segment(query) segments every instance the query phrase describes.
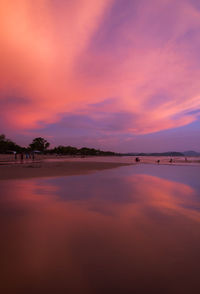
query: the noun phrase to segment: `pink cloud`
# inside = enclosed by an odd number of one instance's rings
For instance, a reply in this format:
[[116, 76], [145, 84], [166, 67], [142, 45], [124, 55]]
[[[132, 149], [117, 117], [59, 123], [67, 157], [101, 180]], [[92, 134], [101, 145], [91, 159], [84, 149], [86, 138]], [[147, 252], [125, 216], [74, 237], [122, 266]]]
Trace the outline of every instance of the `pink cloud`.
[[[200, 39], [199, 35], [200, 27], [200, 12], [190, 0], [178, 1], [160, 1], [156, 0], [131, 2], [127, 1], [111, 0], [96, 1], [86, 0], [78, 0], [71, 2], [60, 1], [59, 4], [54, 1], [43, 0], [38, 3], [22, 0], [20, 4], [13, 0], [9, 0], [0, 4], [0, 21], [2, 33], [0, 39], [1, 54], [0, 59], [1, 68], [0, 79], [1, 116], [6, 124], [13, 128], [24, 129], [39, 126], [41, 121], [49, 124], [60, 120], [60, 113], [85, 113], [92, 118], [99, 115], [86, 105], [102, 103], [107, 97], [117, 97], [115, 104], [108, 104], [101, 110], [106, 113], [128, 112], [133, 114], [132, 124], [127, 124], [127, 132], [134, 134], [144, 134], [185, 125], [195, 121], [198, 115], [192, 112], [200, 107], [200, 68], [199, 59]], [[10, 96], [25, 97], [30, 103], [11, 103], [6, 98]], [[190, 111], [191, 115], [184, 115]]]

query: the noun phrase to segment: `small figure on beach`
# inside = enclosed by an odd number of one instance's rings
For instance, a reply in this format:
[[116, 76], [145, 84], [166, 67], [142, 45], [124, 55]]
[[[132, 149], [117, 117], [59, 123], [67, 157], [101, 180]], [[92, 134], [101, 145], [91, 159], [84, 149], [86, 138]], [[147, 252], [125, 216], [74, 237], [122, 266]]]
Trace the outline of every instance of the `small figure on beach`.
[[17, 159], [17, 151], [16, 153], [15, 151], [14, 156], [15, 162]]
[[169, 161], [171, 164], [173, 161], [172, 157]]
[[138, 157], [136, 157], [135, 160], [136, 162], [140, 162], [140, 158]]
[[20, 155], [21, 162], [23, 162], [24, 156], [24, 154], [22, 152]]
[[160, 162], [159, 158], [157, 161], [158, 165]]

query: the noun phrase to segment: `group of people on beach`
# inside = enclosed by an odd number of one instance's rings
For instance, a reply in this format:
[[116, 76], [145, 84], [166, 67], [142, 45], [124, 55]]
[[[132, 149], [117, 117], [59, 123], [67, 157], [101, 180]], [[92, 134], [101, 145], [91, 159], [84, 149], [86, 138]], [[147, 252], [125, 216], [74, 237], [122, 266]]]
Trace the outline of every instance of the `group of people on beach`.
[[[136, 157], [135, 160], [135, 162], [139, 162], [142, 160], [138, 157]], [[175, 162], [172, 157], [171, 159], [170, 157], [169, 163], [171, 163]], [[159, 164], [160, 163], [160, 159], [159, 159], [155, 161], [157, 162], [155, 163]]]
[[15, 152], [17, 153], [14, 153], [14, 157], [15, 161], [18, 161], [18, 159], [22, 162], [25, 160], [23, 159], [29, 160], [33, 160], [34, 162], [35, 158], [35, 154], [34, 152], [28, 153], [22, 153], [24, 152], [19, 153]]

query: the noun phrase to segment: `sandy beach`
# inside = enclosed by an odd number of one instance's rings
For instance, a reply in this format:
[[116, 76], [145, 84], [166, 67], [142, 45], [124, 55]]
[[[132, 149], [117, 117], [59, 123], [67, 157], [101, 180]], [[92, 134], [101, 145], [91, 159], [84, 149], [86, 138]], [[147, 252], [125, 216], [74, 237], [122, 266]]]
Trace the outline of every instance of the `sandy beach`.
[[97, 171], [114, 168], [131, 164], [126, 163], [106, 162], [85, 162], [75, 161], [77, 162], [69, 161], [64, 161], [48, 162], [43, 161], [39, 162], [35, 162], [27, 163], [19, 164], [21, 163], [5, 164], [0, 164], [0, 180], [21, 179], [29, 178], [46, 177], [68, 176], [73, 175], [86, 174]]
[[[13, 160], [13, 156], [8, 156], [2, 155], [0, 158], [0, 180], [13, 179], [33, 178], [40, 177], [52, 177], [63, 176], [78, 175], [85, 174], [100, 170], [116, 168], [121, 166], [132, 165], [136, 165], [135, 157], [95, 157], [77, 158], [66, 156], [61, 157], [47, 156], [37, 155], [35, 161], [25, 160], [21, 163], [20, 160], [16, 161]], [[169, 162], [170, 158], [166, 157], [140, 157], [141, 162], [136, 164], [158, 164], [157, 162], [158, 158], [160, 160], [159, 165], [200, 165], [200, 157], [192, 158], [188, 158], [187, 163], [183, 157], [178, 158], [174, 158], [172, 163]]]

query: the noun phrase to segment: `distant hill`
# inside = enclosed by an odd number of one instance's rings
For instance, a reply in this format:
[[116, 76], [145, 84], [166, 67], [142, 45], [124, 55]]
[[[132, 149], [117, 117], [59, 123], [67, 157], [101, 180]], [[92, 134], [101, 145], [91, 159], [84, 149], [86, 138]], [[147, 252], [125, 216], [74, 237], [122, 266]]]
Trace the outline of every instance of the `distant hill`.
[[200, 152], [195, 152], [197, 151], [188, 150], [190, 151], [179, 152], [173, 151], [158, 153], [154, 152], [156, 153], [129, 153], [123, 154], [121, 155], [132, 156], [169, 156], [173, 157], [188, 156], [192, 157], [199, 156], [200, 156]]
[[185, 156], [185, 154], [180, 152], [170, 151], [171, 152], [155, 153], [130, 153], [124, 154], [122, 155], [131, 156], [170, 156], [174, 157]]
[[185, 151], [182, 153], [186, 156], [200, 156], [200, 153], [195, 151], [189, 150], [190, 151]]

